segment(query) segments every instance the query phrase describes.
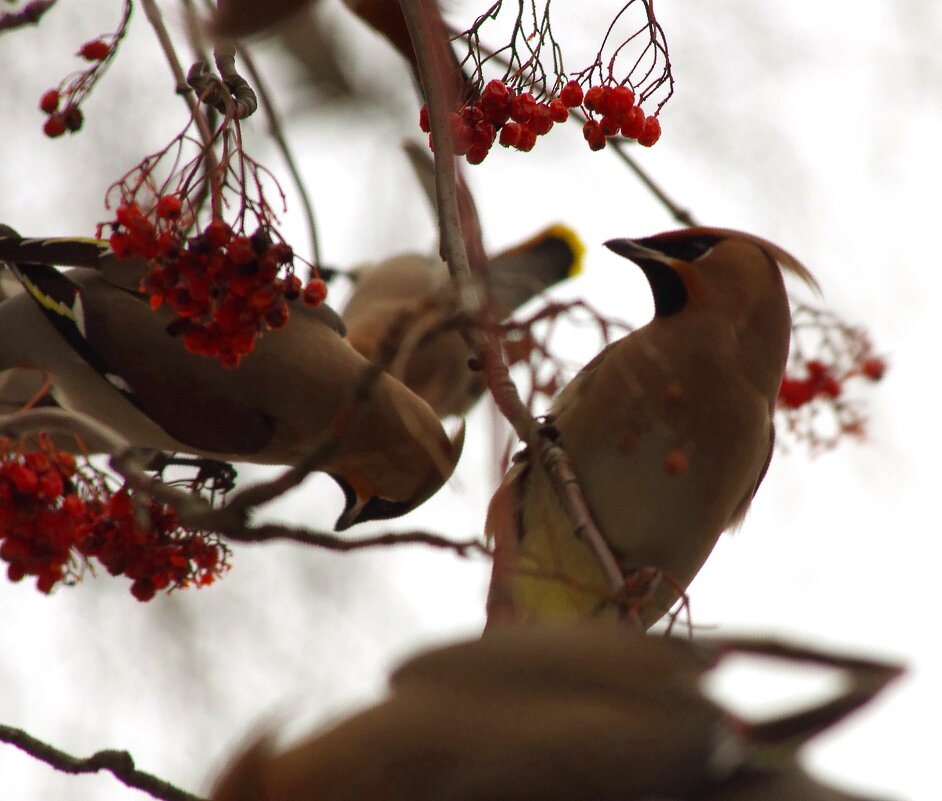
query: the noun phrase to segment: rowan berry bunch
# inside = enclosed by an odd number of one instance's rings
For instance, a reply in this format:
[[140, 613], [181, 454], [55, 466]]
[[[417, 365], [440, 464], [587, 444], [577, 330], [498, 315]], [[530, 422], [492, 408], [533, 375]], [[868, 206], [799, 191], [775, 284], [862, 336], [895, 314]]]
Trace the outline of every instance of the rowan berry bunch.
[[[635, 102], [635, 92], [627, 86], [592, 86], [586, 92], [578, 81], [570, 81], [563, 86], [558, 96], [544, 101], [538, 101], [530, 91], [519, 92], [502, 81], [494, 79], [488, 82], [477, 99], [467, 101], [460, 109], [450, 115], [451, 136], [456, 155], [465, 157], [470, 164], [479, 164], [484, 160], [494, 143], [523, 152], [532, 150], [538, 137], [545, 135], [558, 123], [566, 122], [573, 108], [581, 108], [587, 118], [583, 128], [584, 135], [592, 151], [605, 148], [607, 138], [620, 135], [650, 147], [660, 138], [660, 124], [655, 116], [648, 117]], [[429, 134], [429, 145], [434, 151], [427, 106], [420, 109], [419, 123], [421, 130]]]
[[[293, 272], [294, 253], [288, 243], [273, 240], [273, 229], [260, 228], [250, 235], [239, 233], [221, 219], [214, 219], [197, 235], [186, 238], [179, 223], [183, 205], [178, 196], [166, 195], [157, 199], [150, 214], [146, 214], [135, 204], [118, 206], [109, 242], [116, 255], [121, 258], [140, 257], [150, 260], [150, 268], [141, 288], [150, 295], [151, 307], [156, 310], [165, 303], [178, 315], [170, 327], [171, 332], [182, 336], [185, 347], [193, 353], [217, 358], [224, 367], [236, 368], [241, 358], [253, 350], [257, 338], [264, 330], [284, 327], [290, 316], [288, 302], [300, 297], [307, 305], [316, 306], [326, 297], [326, 283], [318, 276], [304, 285]], [[278, 275], [282, 269], [288, 270], [284, 276]]]
[[[460, 60], [468, 99], [452, 116], [452, 134], [457, 152], [475, 165], [484, 159], [498, 136], [501, 145], [526, 152], [557, 123], [566, 121], [575, 108], [581, 112], [584, 136], [592, 151], [604, 148], [608, 139], [619, 135], [651, 147], [661, 135], [658, 114], [672, 93], [673, 81], [664, 31], [655, 18], [652, 0], [629, 0], [614, 14], [592, 63], [575, 73], [564, 70], [562, 48], [553, 33], [549, 0], [538, 0], [525, 4], [520, 0], [512, 11], [503, 8], [503, 0], [498, 0], [455, 39], [467, 44], [467, 54]], [[494, 62], [504, 66], [503, 79], [485, 82], [485, 71], [493, 71]], [[504, 43], [498, 47], [484, 47], [491, 27]], [[427, 112], [420, 114], [420, 125], [428, 133]], [[509, 38], [505, 39], [506, 24], [510, 27]], [[645, 115], [642, 105], [654, 111]], [[500, 22], [505, 10], [510, 18]]]
[[93, 559], [112, 575], [124, 575], [131, 580], [131, 592], [139, 601], [151, 600], [157, 591], [211, 584], [228, 569], [228, 549], [213, 535], [181, 529], [172, 510], [152, 500], [137, 503], [128, 488], [112, 489], [112, 480], [84, 460], [78, 461], [71, 454], [57, 450], [47, 438], [41, 438], [41, 449], [29, 451], [8, 439], [0, 439], [0, 559], [7, 563], [7, 578], [15, 582], [34, 575], [38, 590], [49, 594], [59, 583], [76, 584]]
[[778, 396], [778, 411], [785, 421], [784, 428], [800, 441], [806, 442], [816, 451], [832, 448], [844, 436], [863, 437], [866, 432], [866, 420], [857, 397], [849, 397], [848, 384], [858, 379], [870, 384], [881, 380], [887, 369], [886, 361], [874, 353], [870, 339], [862, 329], [848, 325], [832, 313], [799, 304], [793, 312], [793, 337], [789, 364]]
[[[295, 253], [277, 231], [278, 220], [266, 196], [266, 189], [278, 193], [284, 211], [285, 196], [274, 177], [242, 149], [238, 118], [227, 116], [209, 142], [188, 135], [191, 123], [162, 150], [147, 157], [109, 188], [105, 207], [116, 205], [115, 220], [99, 225], [99, 237], [106, 225], [111, 225], [110, 244], [118, 258], [144, 258], [151, 264], [141, 290], [149, 293], [154, 310], [166, 304], [176, 315], [169, 332], [182, 336], [185, 347], [193, 353], [217, 358], [224, 367], [233, 368], [253, 350], [257, 337], [289, 322], [289, 303], [298, 297], [313, 307], [323, 302], [328, 287], [316, 271], [305, 286], [294, 272]], [[225, 208], [238, 208], [228, 223], [224, 217]], [[200, 217], [209, 221], [198, 227]]]
[[74, 133], [81, 129], [84, 119], [80, 106], [99, 80], [103, 76], [127, 30], [132, 8], [130, 0], [126, 0], [123, 15], [118, 27], [113, 33], [105, 34], [82, 45], [76, 54], [90, 64], [87, 68], [71, 74], [61, 81], [59, 85], [44, 92], [39, 100], [39, 109], [47, 115], [42, 131], [50, 138], [60, 137], [67, 131]]

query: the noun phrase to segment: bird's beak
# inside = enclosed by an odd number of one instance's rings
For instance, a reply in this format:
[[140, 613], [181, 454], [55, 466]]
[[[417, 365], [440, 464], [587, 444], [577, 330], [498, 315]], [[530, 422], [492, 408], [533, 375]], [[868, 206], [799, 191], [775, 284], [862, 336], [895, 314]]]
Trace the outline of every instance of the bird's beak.
[[676, 313], [683, 309], [688, 300], [689, 294], [683, 277], [674, 266], [679, 262], [661, 252], [645, 246], [628, 238], [605, 241], [604, 245], [617, 254], [632, 261], [641, 268], [651, 287], [655, 306], [655, 317], [666, 317]]
[[398, 517], [411, 510], [414, 505], [411, 501], [393, 501], [376, 496], [368, 498], [359, 498], [341, 478], [333, 476], [344, 490], [347, 500], [344, 510], [338, 518], [334, 526], [335, 531], [341, 532], [356, 524], [372, 520], [382, 520]]

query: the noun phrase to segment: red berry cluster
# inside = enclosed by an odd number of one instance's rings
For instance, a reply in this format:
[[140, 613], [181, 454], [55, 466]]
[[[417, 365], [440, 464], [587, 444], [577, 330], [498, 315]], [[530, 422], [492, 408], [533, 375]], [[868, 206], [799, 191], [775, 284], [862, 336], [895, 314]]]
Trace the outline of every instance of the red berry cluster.
[[132, 580], [131, 593], [142, 602], [151, 599], [157, 590], [211, 584], [227, 567], [228, 549], [213, 538], [180, 529], [173, 511], [150, 500], [143, 509], [148, 525], [141, 527], [139, 514], [127, 490], [111, 493], [103, 481], [94, 481], [84, 474], [71, 455], [52, 448], [22, 453], [8, 440], [0, 440], [0, 558], [7, 563], [7, 577], [16, 583], [28, 575], [36, 576], [38, 590], [48, 594], [60, 581], [75, 582], [88, 559], [95, 558], [113, 575], [125, 575]]
[[777, 405], [785, 409], [798, 409], [817, 399], [835, 400], [842, 395], [844, 381], [858, 375], [873, 381], [879, 381], [883, 376], [887, 367], [884, 360], [877, 357], [868, 357], [853, 369], [838, 376], [834, 369], [817, 360], [811, 360], [805, 363], [806, 377], [799, 379], [786, 374], [782, 382]]
[[[110, 246], [119, 258], [136, 256], [151, 260], [151, 269], [141, 288], [150, 295], [152, 306], [155, 310], [165, 303], [178, 315], [170, 330], [182, 335], [186, 348], [193, 353], [216, 357], [224, 367], [236, 368], [241, 358], [253, 350], [256, 339], [265, 328], [274, 329], [284, 326], [289, 318], [288, 301], [301, 297], [307, 305], [316, 306], [325, 299], [327, 288], [323, 279], [315, 278], [305, 286], [291, 270], [294, 257], [291, 247], [284, 242], [273, 242], [267, 231], [261, 228], [251, 236], [236, 233], [222, 219], [214, 219], [196, 236], [184, 241], [176, 222], [182, 216], [182, 202], [176, 195], [160, 197], [154, 209], [156, 224], [135, 204], [122, 204], [117, 210]], [[278, 275], [282, 267], [288, 267], [288, 274], [283, 278]]]
[[817, 398], [837, 399], [842, 393], [842, 384], [833, 374], [830, 368], [819, 361], [813, 360], [806, 363], [807, 377], [800, 379], [785, 375], [780, 389], [778, 401], [779, 405], [787, 409], [797, 409]]
[[44, 93], [40, 100], [40, 109], [48, 115], [43, 127], [44, 134], [52, 139], [64, 134], [67, 130], [73, 133], [81, 129], [84, 118], [80, 109], [75, 103], [67, 103], [60, 111], [61, 99], [60, 92], [54, 88]]
[[11, 581], [18, 581], [27, 575], [36, 576], [39, 590], [47, 594], [63, 578], [71, 557], [71, 549], [75, 541], [75, 528], [85, 521], [84, 504], [75, 493], [71, 479], [75, 472], [75, 460], [68, 454], [57, 454], [53, 460], [41, 452], [29, 452], [22, 456], [9, 453], [9, 440], [1, 440], [5, 454], [0, 462], [0, 559], [8, 563], [7, 574]]
[[44, 134], [52, 139], [61, 136], [67, 131], [74, 133], [81, 129], [84, 118], [79, 106], [79, 96], [87, 91], [87, 84], [91, 82], [100, 65], [111, 55], [115, 47], [114, 42], [110, 43], [102, 39], [97, 39], [85, 43], [76, 54], [87, 61], [94, 62], [95, 66], [89, 71], [80, 74], [64, 91], [67, 101], [63, 104], [62, 93], [59, 89], [50, 89], [40, 97], [39, 109], [48, 115], [43, 127]]
[[[583, 106], [590, 118], [584, 125], [584, 135], [593, 151], [605, 147], [606, 138], [620, 133], [646, 146], [652, 146], [660, 136], [660, 126], [656, 117], [646, 117], [639, 107], [634, 105], [634, 92], [626, 86], [591, 86], [584, 96], [582, 86], [576, 81], [569, 81], [562, 89], [558, 97], [545, 102], [537, 101], [531, 92], [517, 92], [500, 80], [491, 80], [485, 86], [479, 98], [468, 102], [450, 116], [451, 132], [456, 155], [464, 156], [470, 164], [480, 164], [485, 158], [496, 140], [502, 146], [526, 152], [533, 148], [538, 137], [547, 134], [555, 124], [567, 121], [572, 108]], [[433, 149], [427, 105], [420, 109], [419, 123], [421, 130], [429, 134], [429, 146]], [[591, 117], [595, 112], [601, 115], [600, 122]]]
[[159, 590], [211, 584], [226, 567], [227, 552], [221, 544], [181, 530], [174, 511], [152, 500], [145, 505], [143, 513], [148, 525], [140, 525], [133, 500], [125, 488], [106, 499], [88, 503], [89, 522], [79, 528], [79, 550], [85, 558], [95, 557], [113, 576], [124, 575], [132, 580], [131, 593], [140, 601], [149, 601]]
[[[591, 86], [585, 93], [583, 104], [588, 111], [590, 117], [583, 126], [583, 134], [590, 148], [595, 151], [603, 149], [608, 138], [620, 135], [628, 139], [633, 139], [643, 146], [648, 147], [652, 146], [660, 139], [661, 131], [659, 120], [656, 116], [646, 116], [639, 105], [635, 105], [635, 94], [630, 87], [619, 85]], [[581, 88], [571, 81], [563, 90], [573, 87], [573, 93]], [[599, 115], [597, 119], [592, 115]]]

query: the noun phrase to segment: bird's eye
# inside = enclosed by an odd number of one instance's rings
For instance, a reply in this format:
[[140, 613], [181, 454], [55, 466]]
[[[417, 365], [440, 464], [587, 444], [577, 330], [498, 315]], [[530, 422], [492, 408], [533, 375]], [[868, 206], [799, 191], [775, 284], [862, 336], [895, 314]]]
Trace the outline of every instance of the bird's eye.
[[693, 261], [705, 255], [724, 237], [714, 234], [686, 235], [685, 231], [678, 236], [674, 237], [656, 236], [635, 241], [649, 248], [657, 251], [669, 257], [686, 261]]

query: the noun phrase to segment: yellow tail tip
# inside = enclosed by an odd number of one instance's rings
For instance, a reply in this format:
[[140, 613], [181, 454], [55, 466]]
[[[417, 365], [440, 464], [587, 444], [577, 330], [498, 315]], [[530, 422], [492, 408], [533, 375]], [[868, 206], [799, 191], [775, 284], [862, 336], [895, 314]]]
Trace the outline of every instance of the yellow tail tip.
[[572, 263], [566, 276], [571, 278], [581, 273], [584, 265], [585, 245], [577, 233], [567, 225], [560, 223], [556, 223], [545, 229], [542, 236], [547, 238], [551, 237], [556, 238], [564, 242], [572, 253]]

